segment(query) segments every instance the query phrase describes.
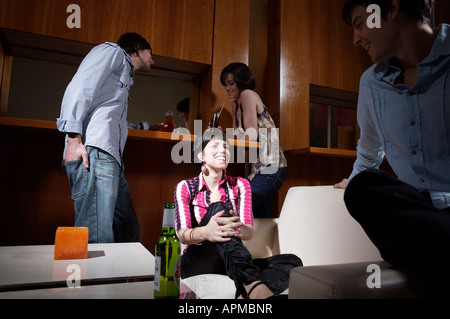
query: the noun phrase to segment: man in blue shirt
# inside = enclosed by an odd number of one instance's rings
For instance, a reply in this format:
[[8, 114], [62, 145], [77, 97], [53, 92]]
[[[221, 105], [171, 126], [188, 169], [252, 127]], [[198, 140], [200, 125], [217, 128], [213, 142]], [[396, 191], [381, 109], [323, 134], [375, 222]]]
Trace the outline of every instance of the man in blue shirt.
[[75, 226], [84, 226], [89, 228], [89, 242], [94, 243], [125, 242], [139, 241], [140, 227], [132, 202], [130, 191], [124, 176], [122, 157], [128, 133], [127, 115], [129, 91], [133, 83], [134, 73], [137, 71], [148, 72], [153, 63], [151, 46], [143, 37], [135, 33], [127, 33], [121, 36], [117, 44], [108, 42], [94, 47], [84, 59], [65, 92], [62, 103], [60, 116], [57, 120], [58, 130], [67, 134], [64, 153], [64, 165], [72, 191], [75, 211]]
[[[354, 28], [354, 44], [366, 50], [375, 64], [361, 76], [358, 106], [358, 121], [361, 131], [354, 168], [349, 178], [334, 186], [346, 189], [344, 199], [351, 215], [357, 220], [380, 251], [383, 258], [394, 266], [414, 272], [422, 279], [421, 284], [437, 292], [440, 284], [446, 288], [442, 280], [447, 274], [450, 264], [450, 25], [442, 25], [435, 31], [427, 24], [431, 16], [433, 0], [347, 0], [343, 10], [344, 20]], [[381, 10], [381, 24], [376, 28], [373, 23], [367, 23], [374, 13], [366, 8], [375, 3]], [[377, 169], [385, 157], [397, 176], [392, 176]], [[438, 281], [438, 287], [432, 287]], [[438, 278], [431, 274], [439, 274]]]

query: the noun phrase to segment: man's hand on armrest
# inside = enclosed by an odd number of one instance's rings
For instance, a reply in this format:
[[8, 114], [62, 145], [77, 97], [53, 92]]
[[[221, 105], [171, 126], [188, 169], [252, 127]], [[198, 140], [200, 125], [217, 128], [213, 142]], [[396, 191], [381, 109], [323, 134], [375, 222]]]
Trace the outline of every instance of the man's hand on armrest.
[[334, 187], [335, 188], [345, 189], [346, 188], [348, 183], [348, 179], [344, 179], [340, 182], [335, 184]]

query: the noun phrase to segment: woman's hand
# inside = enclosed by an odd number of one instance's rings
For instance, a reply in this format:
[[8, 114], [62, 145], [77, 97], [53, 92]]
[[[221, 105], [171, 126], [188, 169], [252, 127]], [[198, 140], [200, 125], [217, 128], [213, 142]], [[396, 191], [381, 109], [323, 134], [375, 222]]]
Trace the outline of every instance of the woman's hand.
[[223, 211], [218, 213], [211, 219], [202, 232], [203, 232], [206, 238], [205, 239], [211, 242], [226, 242], [231, 240], [231, 237], [240, 237], [241, 233], [241, 228], [244, 224], [240, 220], [239, 216], [238, 216], [232, 211], [230, 212], [232, 216], [230, 217], [223, 217], [225, 212]]
[[246, 240], [253, 238], [253, 227], [245, 225], [241, 222], [239, 217], [234, 211], [230, 211], [231, 217], [224, 217], [225, 211], [221, 211], [212, 217], [206, 226], [199, 227], [191, 229], [181, 229], [178, 235], [183, 244], [191, 244], [205, 241], [216, 242], [226, 242], [230, 241], [232, 237], [237, 237]]

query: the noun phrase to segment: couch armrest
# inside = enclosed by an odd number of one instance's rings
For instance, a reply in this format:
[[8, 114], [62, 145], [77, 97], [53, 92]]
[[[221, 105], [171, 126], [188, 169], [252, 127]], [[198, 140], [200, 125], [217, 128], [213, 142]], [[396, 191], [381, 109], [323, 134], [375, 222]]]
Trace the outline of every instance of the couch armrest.
[[362, 228], [348, 212], [343, 199], [344, 189], [335, 189], [331, 186], [313, 186], [291, 187], [288, 192], [284, 201], [278, 224], [279, 242], [281, 253], [293, 253], [302, 259], [304, 266], [347, 263], [369, 261], [382, 259], [378, 250], [368, 237]]
[[254, 226], [255, 234], [253, 238], [249, 241], [243, 241], [244, 245], [248, 248], [254, 259], [259, 258], [266, 258], [279, 253], [278, 234], [278, 219], [268, 218], [255, 218], [254, 221]]
[[[311, 266], [301, 267], [293, 269], [290, 274], [289, 291], [289, 299], [369, 299], [419, 298], [413, 292], [410, 285], [413, 281], [404, 273], [391, 267], [386, 261], [375, 261], [373, 262], [361, 262], [329, 265]], [[376, 282], [375, 272], [368, 270], [368, 265], [377, 265], [380, 267], [379, 288], [374, 287], [370, 289], [367, 282], [372, 283]]]

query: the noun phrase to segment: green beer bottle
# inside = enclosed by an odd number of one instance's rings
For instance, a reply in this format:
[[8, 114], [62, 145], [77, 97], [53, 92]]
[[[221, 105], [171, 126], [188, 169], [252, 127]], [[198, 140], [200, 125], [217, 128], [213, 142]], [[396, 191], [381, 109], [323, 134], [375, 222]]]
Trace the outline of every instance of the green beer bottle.
[[181, 249], [181, 244], [177, 237], [175, 230], [175, 209], [174, 203], [165, 203], [162, 232], [158, 240], [155, 249], [155, 266], [154, 289], [154, 299], [161, 299], [166, 298], [173, 299], [177, 299], [179, 296], [179, 260]]

